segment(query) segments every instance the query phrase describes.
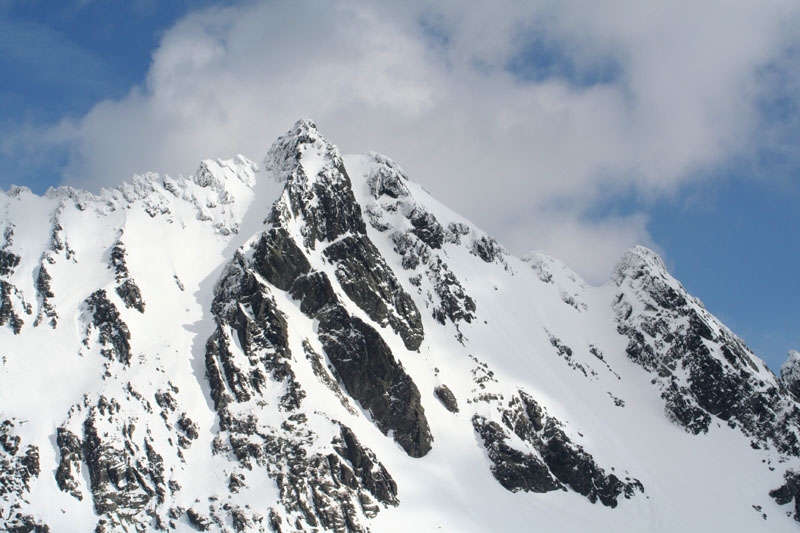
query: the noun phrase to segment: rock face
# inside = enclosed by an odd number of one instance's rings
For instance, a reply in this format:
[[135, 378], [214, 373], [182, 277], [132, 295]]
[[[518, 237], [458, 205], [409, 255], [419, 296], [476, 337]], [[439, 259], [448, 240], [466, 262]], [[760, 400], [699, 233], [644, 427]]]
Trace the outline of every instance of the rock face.
[[0, 193], [0, 528], [4, 531], [329, 531], [343, 533], [392, 530], [511, 531], [529, 523], [546, 530], [647, 531], [713, 530], [790, 531], [797, 527], [800, 460], [800, 355], [792, 352], [778, 379], [746, 346], [679, 285], [652, 251], [637, 247], [624, 256], [609, 284], [592, 288], [560, 262], [539, 252], [519, 261], [492, 238], [432, 198], [391, 159], [375, 153], [343, 157], [308, 120], [301, 120], [271, 147], [262, 168], [244, 158], [202, 161], [194, 177], [174, 179], [147, 173], [98, 196], [64, 187], [38, 197], [21, 187]]
[[110, 266], [115, 270], [115, 278], [117, 282], [116, 292], [123, 301], [126, 307], [133, 308], [144, 314], [145, 306], [142, 296], [141, 291], [135, 282], [130, 276], [125, 256], [125, 245], [119, 240], [111, 250], [111, 257]]
[[594, 503], [599, 500], [604, 506], [617, 507], [619, 495], [629, 499], [639, 492], [644, 492], [644, 486], [637, 479], [626, 477], [624, 482], [614, 474], [608, 474], [582, 446], [573, 442], [564, 430], [565, 425], [546, 411], [528, 392], [520, 389], [506, 401], [493, 371], [483, 362], [478, 361], [473, 373], [476, 393], [470, 402], [487, 404], [494, 421], [476, 413], [472, 419], [472, 425], [480, 438], [492, 463], [491, 472], [501, 485], [510, 491], [544, 492], [571, 489]]
[[406, 293], [373, 244], [366, 236], [347, 236], [325, 248], [324, 254], [327, 259], [336, 265], [336, 277], [340, 285], [350, 299], [358, 305], [374, 321], [381, 325], [388, 324], [400, 335], [407, 349], [417, 350], [425, 337], [420, 314], [412, 298]]
[[794, 502], [794, 512], [789, 514], [795, 519], [793, 520], [800, 522], [800, 474], [791, 470], [784, 473], [784, 484], [769, 493], [778, 505], [785, 505]]
[[49, 526], [37, 522], [36, 518], [23, 512], [21, 503], [30, 497], [31, 486], [41, 473], [39, 451], [37, 445], [25, 444], [17, 433], [19, 421], [6, 419], [0, 422], [0, 523], [5, 531], [34, 531], [38, 533], [49, 531]]
[[88, 325], [84, 344], [88, 345], [93, 329], [97, 330], [97, 342], [103, 346], [101, 353], [110, 360], [116, 360], [124, 364], [129, 364], [131, 356], [130, 337], [130, 332], [127, 326], [121, 319], [120, 314], [115, 305], [108, 300], [105, 290], [101, 289], [91, 294], [84, 302], [91, 319]]
[[[286, 317], [278, 308], [272, 291], [295, 287], [298, 280], [308, 281], [310, 265], [285, 231], [275, 228], [263, 234], [256, 245], [252, 265], [239, 253], [219, 285], [213, 307], [218, 327], [206, 345], [206, 370], [221, 431], [214, 441], [214, 453], [236, 461], [239, 466], [231, 475], [232, 491], [238, 491], [245, 483], [246, 473], [256, 467], [265, 469], [278, 486], [282, 520], [273, 508], [270, 524], [275, 531], [293, 530], [302, 526], [334, 531], [365, 531], [361, 521], [377, 514], [380, 505], [397, 505], [397, 488], [390, 475], [369, 449], [364, 448], [348, 427], [319, 414], [310, 417], [300, 410], [306, 393], [296, 379]], [[349, 367], [335, 356], [337, 352], [322, 340], [325, 350], [351, 395], [373, 414], [376, 421], [386, 421], [399, 443], [406, 433], [397, 421], [398, 413], [385, 413], [369, 402], [373, 397], [363, 391], [365, 377]], [[321, 290], [311, 291], [304, 312], [320, 318], [320, 340], [334, 335], [329, 315], [341, 309], [339, 327], [353, 327], [354, 321], [335, 300], [329, 283], [324, 276], [320, 278]], [[401, 371], [389, 354], [375, 352], [374, 346], [366, 345], [368, 351], [355, 360], [379, 361], [388, 367]], [[269, 405], [286, 415], [282, 423], [270, 425], [269, 416], [257, 417], [259, 410]], [[263, 523], [263, 518], [249, 511], [239, 510], [240, 519], [253, 524]], [[318, 432], [320, 426], [338, 428], [338, 434], [326, 442]], [[383, 376], [389, 384], [398, 381], [392, 376]], [[371, 329], [374, 344], [380, 337]]]
[[614, 278], [619, 290], [614, 306], [617, 316], [619, 332], [629, 338], [627, 353], [629, 358], [651, 372], [661, 389], [667, 415], [693, 434], [705, 433], [714, 419], [722, 420], [732, 427], [739, 427], [759, 445], [773, 444], [783, 453], [798, 455], [800, 448], [797, 429], [800, 423], [800, 411], [796, 403], [781, 393], [781, 385], [760, 361], [756, 362], [745, 345], [727, 329], [718, 325], [698, 301], [689, 296], [678, 282], [668, 274], [660, 259], [650, 251], [640, 247], [629, 252], [623, 259]]
[[794, 350], [790, 350], [787, 359], [782, 366], [780, 370], [780, 379], [783, 384], [796, 398], [800, 399], [800, 352]]

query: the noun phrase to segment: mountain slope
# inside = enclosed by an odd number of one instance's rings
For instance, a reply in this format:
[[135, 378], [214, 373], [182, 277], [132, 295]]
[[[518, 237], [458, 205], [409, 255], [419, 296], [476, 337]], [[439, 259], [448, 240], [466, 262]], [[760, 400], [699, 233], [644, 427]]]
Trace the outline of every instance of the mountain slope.
[[626, 253], [608, 284], [593, 288], [556, 260], [540, 253], [516, 259], [487, 235], [431, 197], [388, 158], [375, 153], [345, 157], [304, 119], [271, 147], [262, 168], [240, 156], [230, 161], [204, 161], [193, 178], [176, 180], [151, 174], [97, 196], [63, 187], [40, 198], [21, 188], [0, 194], [0, 458], [0, 519], [10, 531], [62, 530], [65, 524], [100, 531], [191, 530], [254, 531], [398, 531], [413, 528], [455, 531], [509, 530], [532, 525], [565, 531], [794, 530], [800, 424], [793, 373], [787, 365], [783, 383], [673, 278], [653, 252], [639, 246]]

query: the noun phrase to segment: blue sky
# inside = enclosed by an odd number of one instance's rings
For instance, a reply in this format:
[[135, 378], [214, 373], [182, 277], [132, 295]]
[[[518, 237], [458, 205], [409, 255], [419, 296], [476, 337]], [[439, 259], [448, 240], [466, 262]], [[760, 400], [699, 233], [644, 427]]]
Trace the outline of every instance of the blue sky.
[[604, 280], [624, 249], [639, 242], [659, 250], [675, 275], [776, 370], [790, 348], [800, 348], [799, 229], [797, 208], [800, 197], [800, 42], [796, 31], [800, 10], [793, 2], [609, 2], [602, 6], [570, 1], [500, 2], [466, 11], [448, 3], [420, 1], [378, 5], [355, 2], [165, 2], [0, 0], [0, 188], [25, 184], [41, 194], [48, 186], [68, 184], [92, 190], [114, 185], [136, 172], [191, 173], [202, 158], [242, 154], [260, 160], [273, 140], [301, 116], [310, 116], [344, 152], [380, 151], [395, 159], [439, 198], [493, 234], [518, 255], [540, 248], [563, 260], [594, 284]]

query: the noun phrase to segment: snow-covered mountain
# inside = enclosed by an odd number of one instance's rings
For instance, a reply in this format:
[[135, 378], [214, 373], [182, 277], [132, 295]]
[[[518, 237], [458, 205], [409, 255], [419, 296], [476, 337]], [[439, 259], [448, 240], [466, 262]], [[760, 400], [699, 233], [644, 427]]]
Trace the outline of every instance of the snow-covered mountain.
[[7, 531], [460, 531], [797, 531], [800, 514], [800, 354], [792, 353], [779, 378], [671, 276], [655, 253], [639, 246], [626, 253], [606, 285], [590, 287], [559, 261], [537, 252], [521, 260], [409, 180], [397, 164], [379, 154], [343, 156], [305, 119], [274, 143], [261, 166], [247, 160], [205, 161], [189, 180], [147, 175], [97, 195], [62, 187], [40, 197], [21, 187], [0, 194], [0, 523]]

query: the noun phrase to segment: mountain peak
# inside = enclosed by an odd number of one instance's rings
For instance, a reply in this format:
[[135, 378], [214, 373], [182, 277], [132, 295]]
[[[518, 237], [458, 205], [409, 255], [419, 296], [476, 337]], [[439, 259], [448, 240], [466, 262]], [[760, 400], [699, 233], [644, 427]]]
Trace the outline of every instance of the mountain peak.
[[637, 278], [636, 272], [648, 271], [667, 274], [667, 269], [662, 258], [653, 250], [642, 245], [636, 245], [625, 252], [616, 267], [612, 279], [616, 280], [624, 277], [632, 275]]
[[292, 129], [296, 131], [311, 132], [317, 132], [317, 127], [314, 121], [309, 118], [302, 117], [296, 121]]
[[278, 138], [269, 151], [264, 161], [265, 170], [276, 180], [285, 184], [284, 192], [273, 208], [272, 222], [299, 231], [307, 248], [314, 248], [317, 241], [331, 241], [347, 233], [365, 234], [366, 230], [360, 208], [353, 194], [352, 185], [339, 150], [322, 136], [310, 120], [300, 119], [290, 131]]
[[[246, 158], [203, 161], [195, 175], [181, 179], [147, 173], [95, 196], [65, 187], [41, 198], [17, 188], [0, 196], [0, 531], [44, 531], [67, 524], [81, 530], [326, 531], [442, 530], [472, 532], [513, 529], [522, 523], [536, 523], [546, 530], [655, 531], [705, 530], [792, 531], [797, 525], [782, 506], [800, 498], [800, 410], [796, 399], [752, 353], [673, 278], [656, 252], [640, 246], [625, 253], [610, 284], [591, 287], [556, 259], [533, 253], [524, 262], [430, 195], [389, 158], [376, 154], [342, 156], [309, 119], [300, 119], [270, 147], [261, 175]], [[783, 380], [789, 388], [800, 374], [800, 353], [791, 352]], [[267, 225], [262, 218], [264, 205], [274, 206]]]

